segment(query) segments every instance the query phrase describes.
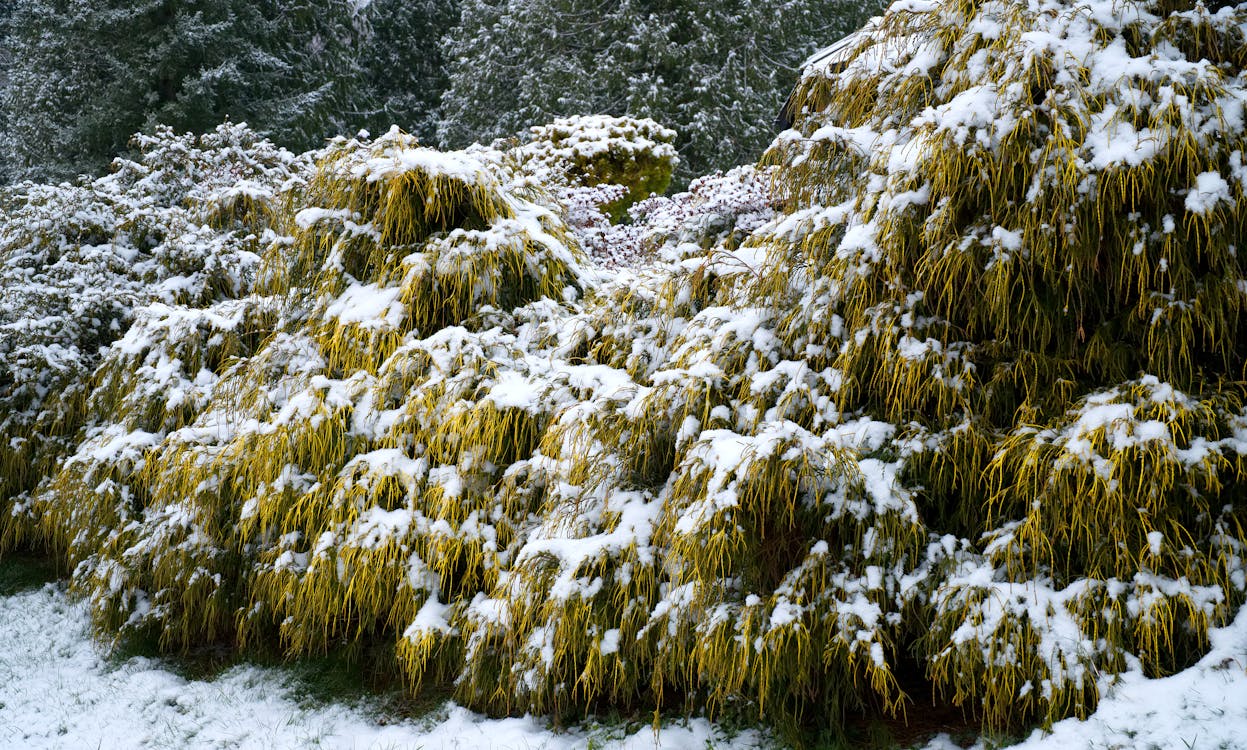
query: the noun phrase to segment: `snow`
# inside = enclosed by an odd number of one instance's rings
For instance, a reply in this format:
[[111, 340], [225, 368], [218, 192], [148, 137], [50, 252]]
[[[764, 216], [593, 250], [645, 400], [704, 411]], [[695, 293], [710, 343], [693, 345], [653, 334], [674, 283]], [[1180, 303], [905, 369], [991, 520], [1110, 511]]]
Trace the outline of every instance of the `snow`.
[[1090, 165], [1098, 170], [1117, 165], [1139, 166], [1155, 158], [1163, 144], [1160, 135], [1148, 128], [1137, 131], [1130, 122], [1117, 121], [1117, 110], [1109, 109], [1104, 112], [1093, 115], [1093, 120], [1085, 139], [1084, 146], [1088, 152]]
[[855, 46], [861, 43], [868, 34], [877, 28], [881, 19], [877, 17], [872, 17], [861, 30], [848, 35], [831, 45], [816, 52], [804, 61], [800, 67], [801, 71], [817, 66], [830, 68], [845, 62], [850, 58]]
[[1187, 193], [1184, 204], [1188, 211], [1199, 214], [1207, 213], [1222, 202], [1232, 202], [1229, 183], [1217, 172], [1205, 172], [1198, 175], [1196, 179], [1196, 185]]
[[[1048, 734], [1038, 729], [1013, 748], [1017, 750], [1075, 750], [1099, 748], [1242, 748], [1247, 740], [1247, 609], [1242, 609], [1231, 625], [1210, 631], [1211, 648], [1208, 654], [1192, 667], [1172, 676], [1149, 680], [1136, 669], [1124, 673], [1118, 682], [1107, 689], [1095, 713], [1085, 720], [1068, 719], [1055, 723]], [[950, 750], [956, 746], [945, 738], [930, 742], [927, 750]], [[975, 749], [993, 747], [991, 743], [979, 742]]]
[[620, 635], [620, 629], [612, 629], [603, 634], [599, 650], [603, 656], [618, 652], [619, 647]]
[[[765, 746], [765, 736], [753, 730], [733, 735], [703, 719], [673, 720], [656, 733], [647, 725], [587, 726], [557, 732], [538, 717], [490, 719], [449, 702], [424, 718], [402, 719], [381, 715], [366, 701], [354, 706], [317, 702], [299, 696], [297, 680], [281, 669], [243, 665], [208, 679], [187, 679], [170, 671], [170, 666], [157, 659], [136, 657], [118, 661], [90, 640], [86, 604], [70, 601], [59, 586], [49, 585], [41, 589], [0, 598], [0, 747], [29, 750], [75, 748], [226, 748], [275, 750], [316, 747], [348, 750], [416, 748], [484, 748], [539, 750], [568, 750], [590, 746], [636, 750], [659, 748], [698, 750], [711, 746], [745, 749]], [[435, 628], [439, 616], [432, 606], [422, 616]]]
[[374, 284], [361, 285], [356, 284], [350, 286], [334, 300], [330, 303], [325, 312], [327, 318], [336, 318], [341, 324], [356, 324], [366, 328], [373, 327], [397, 328], [401, 322], [406, 308], [398, 298], [402, 291], [401, 287], [381, 288]]
[[584, 164], [607, 156], [615, 159], [637, 161], [639, 157], [656, 158], [678, 162], [677, 150], [671, 144], [676, 138], [676, 132], [648, 118], [623, 118], [599, 115], [556, 118], [551, 123], [530, 128], [531, 141], [517, 149], [517, 156], [523, 160], [536, 160], [542, 163], [535, 175], [544, 178], [543, 182], [557, 181], [559, 173], [568, 171], [566, 165]]
[[333, 210], [316, 207], [300, 209], [294, 216], [296, 226], [302, 229], [308, 229], [321, 221], [334, 220], [343, 220], [351, 218], [351, 212], [344, 210]]
[[412, 638], [420, 634], [430, 632], [449, 633], [454, 630], [449, 624], [446, 617], [450, 609], [449, 605], [444, 605], [434, 597], [430, 597], [420, 609], [405, 634], [405, 638]]
[[[462, 151], [441, 152], [430, 148], [406, 148], [381, 156], [377, 156], [351, 166], [351, 172], [354, 177], [377, 181], [393, 175], [416, 171], [440, 175], [472, 185], [487, 185], [493, 179], [492, 174], [481, 160], [472, 154]], [[390, 132], [376, 140], [383, 144], [387, 139], [397, 141], [402, 135], [395, 125]]]
[[[636, 203], [629, 210], [632, 221], [613, 225], [602, 211], [602, 206], [618, 198], [622, 194], [609, 185], [563, 188], [558, 197], [568, 208], [568, 224], [581, 246], [607, 269], [637, 269], [653, 265], [657, 254], [662, 261], [684, 257], [684, 249], [690, 249], [690, 260], [703, 264], [708, 263], [701, 242], [707, 235], [722, 238], [745, 236], [774, 219], [777, 213], [769, 183], [774, 173], [773, 169], [742, 165], [727, 172], [704, 176], [692, 181], [687, 191], [668, 196], [654, 196]], [[758, 267], [760, 249], [739, 247], [720, 256], [722, 262], [714, 264], [717, 271], [737, 273]], [[678, 243], [681, 252], [669, 255], [654, 252], [655, 245], [665, 249]]]
[[[185, 207], [165, 210], [167, 264], [156, 263], [119, 228], [146, 209], [144, 193], [116, 212], [99, 195], [121, 195], [117, 180], [101, 182], [67, 219], [56, 212], [80, 202], [70, 189], [32, 207], [28, 225], [79, 233], [68, 269], [96, 268], [122, 290], [114, 333], [48, 343], [30, 381], [48, 390], [47, 373], [84, 359], [77, 347], [123, 335], [106, 355], [100, 382], [135, 388], [77, 440], [65, 470], [116, 469], [119, 479], [91, 480], [100, 504], [140, 483], [131, 468], [171, 446], [205, 467], [238, 460], [251, 437], [342, 443], [344, 455], [303, 467], [281, 452], [244, 491], [243, 520], [262, 517], [268, 496], [287, 489], [343, 510], [344, 522], [287, 524], [248, 543], [276, 570], [301, 574], [342, 550], [398, 555], [420, 608], [388, 621], [409, 639], [467, 634], [465, 669], [485, 635], [513, 627], [523, 677], [511, 687], [534, 692], [559, 660], [587, 656], [555, 640], [578, 601], [634, 596], [627, 582], [651, 574], [659, 581], [642, 628], [734, 627], [745, 636], [750, 617], [770, 626], [766, 639], [738, 641], [760, 653], [831, 611], [852, 654], [884, 670], [901, 615], [930, 605], [972, 612], [948, 625], [948, 648], [988, 652], [1011, 619], [1035, 623], [1038, 655], [1052, 677], [1025, 687], [1047, 697], [1064, 682], [1101, 681], [1106, 700], [1097, 716], [1056, 732], [1112, 745], [1117, 724], [1146, 727], [1167, 746], [1191, 725], [1145, 714], [1155, 691], [1217, 689], [1215, 698], [1179, 704], [1198, 722], [1214, 710], [1241, 719], [1242, 674], [1244, 616], [1214, 635], [1213, 653], [1182, 675], [1152, 682], [1130, 667], [1114, 685], [1083, 657], [1104, 648], [1070, 612], [1093, 587], [1129, 592], [1127, 616], [1136, 619], [1176, 598], [1209, 615], [1232, 594], [1143, 570], [1114, 580], [1014, 580], [988, 563], [1015, 531], [1005, 523], [979, 554], [969, 540], [937, 537], [923, 526], [906, 473], [910, 457], [956, 433], [879, 421], [836, 402], [854, 383], [835, 355], [876, 336], [890, 343], [885, 361], [932, 374], [931, 383], [965, 392], [975, 381], [965, 343], [934, 336], [922, 290], [906, 290], [875, 317], [847, 313], [841, 295], [886, 266], [885, 242], [901, 213], [938, 216], [940, 188], [925, 180], [924, 160], [954, 146], [985, 157], [1022, 128], [1015, 87], [991, 77], [992, 59], [980, 49], [904, 122], [817, 126], [808, 142], [870, 162], [852, 200], [825, 184], [826, 203], [780, 218], [769, 169], [747, 167], [695, 181], [686, 193], [637, 203], [629, 225], [609, 225], [600, 204], [619, 190], [566, 188], [547, 202], [527, 174], [507, 173], [500, 150], [442, 153], [415, 147], [396, 131], [338, 163], [344, 174], [371, 181], [412, 179], [431, 192], [465, 190], [499, 211], [481, 227], [439, 231], [402, 263], [408, 278], [354, 279], [291, 292], [301, 303], [273, 303], [275, 321], [252, 322], [268, 303], [242, 296], [259, 273], [254, 235], [217, 235]], [[1, 697], [0, 744], [268, 745], [581, 746], [593, 729], [551, 734], [538, 719], [489, 721], [452, 705], [437, 722], [378, 726], [365, 708], [306, 707], [276, 671], [241, 666], [209, 681], [184, 681], [149, 659], [110, 663], [88, 643], [84, 608], [49, 589], [7, 598], [0, 607]], [[1089, 133], [1068, 153], [1086, 195], [1099, 172], [1140, 168], [1171, 148], [1179, 128], [1167, 121], [1135, 126], [1124, 113], [1146, 96], [1180, 105], [1173, 90], [1135, 84], [1213, 74], [1167, 49], [1154, 60], [1130, 57], [1121, 40], [1096, 44], [1088, 18], [1121, 19], [1101, 0], [1082, 13], [1065, 13], [1016, 41], [1022, 54], [1057, 56], [1087, 65], [1088, 110]], [[1085, 394], [1050, 428], [1019, 426], [1013, 437], [1036, 444], [1059, 470], [1091, 468], [1115, 488], [1120, 459], [1142, 451], [1187, 473], [1247, 454], [1247, 420], [1231, 423], [1232, 437], [1187, 435], [1181, 416], [1197, 402], [1154, 376]], [[687, 563], [719, 527], [745, 538], [758, 476], [794, 484], [789, 506], [827, 512], [797, 548], [809, 552], [775, 584], [746, 591], [734, 568]], [[195, 498], [159, 499], [121, 531], [136, 536], [80, 566], [105, 582], [94, 604], [121, 606], [132, 623], [160, 625], [159, 600], [177, 585], [147, 592], [136, 572], [175, 538], [194, 554], [220, 542], [207, 533]], [[262, 241], [279, 249], [298, 238], [380, 241], [371, 217], [310, 206]], [[397, 334], [362, 371], [344, 372], [299, 323], [313, 321]], [[1227, 164], [1172, 187], [1188, 212], [1214, 222], [1247, 182], [1239, 152]], [[458, 542], [502, 580], [439, 600], [432, 558], [412, 546]], [[425, 276], [450, 286], [463, 277], [471, 315], [414, 327], [402, 299]], [[943, 43], [917, 32], [899, 48], [858, 54], [844, 77], [881, 65], [913, 78], [943, 66]], [[1004, 217], [953, 241], [950, 252], [986, 247], [1002, 268], [1034, 251], [1037, 239]], [[612, 135], [604, 119], [567, 120], [575, 135], [529, 160], [562, 162], [598, 156]], [[790, 254], [791, 310], [738, 293], [756, 280], [769, 281], [767, 238]], [[588, 626], [587, 655], [637, 659], [635, 630], [608, 613]], [[656, 436], [676, 443], [666, 479], [620, 477]], [[277, 199], [278, 188], [249, 179], [204, 195], [202, 200]], [[480, 407], [527, 412], [516, 432], [540, 431], [536, 449], [486, 417]], [[510, 272], [554, 285], [512, 303], [496, 293]], [[1167, 528], [1147, 533], [1142, 557], [1181, 554], [1183, 537]], [[971, 32], [990, 39], [1009, 34], [1007, 14], [988, 2]], [[901, 536], [888, 528], [909, 529], [928, 555], [888, 561]], [[710, 724], [662, 732], [673, 745], [717, 737]], [[73, 311], [14, 322], [6, 328], [57, 331]], [[843, 272], [817, 262], [813, 233], [825, 233]], [[128, 417], [154, 393], [166, 412], [136, 425]], [[384, 480], [403, 488], [396, 507], [370, 489]], [[1172, 235], [1193, 219], [1171, 215], [1150, 220]], [[241, 342], [207, 367], [214, 346], [236, 332]], [[15, 251], [7, 274], [24, 284], [27, 256]], [[429, 497], [466, 511], [463, 518], [421, 507]], [[1157, 317], [1190, 302], [1158, 294]], [[817, 575], [832, 607], [804, 596]], [[1241, 560], [1228, 552], [1233, 584], [1242, 590]], [[633, 266], [621, 271], [594, 268], [575, 241], [605, 265]], [[1168, 249], [1154, 265], [1160, 274], [1181, 257]], [[1191, 113], [1185, 132], [1216, 135]], [[1241, 122], [1242, 106], [1227, 101], [1225, 122]], [[225, 480], [195, 478], [197, 496]], [[101, 282], [83, 279], [57, 289], [89, 290]], [[531, 497], [503, 483], [512, 479], [538, 489]], [[654, 743], [644, 729], [620, 741]], [[206, 268], [229, 260], [219, 279]], [[332, 420], [350, 411], [349, 431]]]

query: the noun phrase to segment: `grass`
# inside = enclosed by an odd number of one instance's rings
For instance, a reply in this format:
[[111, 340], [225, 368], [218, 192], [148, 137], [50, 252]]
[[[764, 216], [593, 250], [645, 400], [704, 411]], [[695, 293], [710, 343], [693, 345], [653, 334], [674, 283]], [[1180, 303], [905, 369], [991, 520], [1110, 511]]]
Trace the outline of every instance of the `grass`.
[[56, 567], [46, 556], [41, 556], [33, 553], [13, 552], [0, 556], [0, 596], [10, 596], [39, 588], [58, 579]]
[[275, 651], [263, 648], [240, 652], [228, 644], [200, 645], [179, 654], [161, 650], [158, 636], [133, 636], [115, 642], [110, 652], [110, 661], [119, 664], [133, 658], [158, 659], [162, 668], [190, 681], [213, 681], [232, 669], [249, 666], [279, 671], [291, 699], [308, 711], [331, 705], [343, 705], [364, 710], [380, 725], [411, 719], [430, 718], [451, 698], [452, 691], [446, 686], [427, 684], [414, 692], [406, 688], [406, 682], [394, 667], [393, 646], [378, 644], [345, 652], [340, 650], [324, 655], [290, 659]]

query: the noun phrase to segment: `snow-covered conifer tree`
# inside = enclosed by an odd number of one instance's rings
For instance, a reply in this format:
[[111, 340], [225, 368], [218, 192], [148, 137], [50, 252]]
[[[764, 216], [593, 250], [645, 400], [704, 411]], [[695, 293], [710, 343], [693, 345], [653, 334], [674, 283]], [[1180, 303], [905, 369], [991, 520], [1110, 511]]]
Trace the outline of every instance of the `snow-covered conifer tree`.
[[[3, 97], [3, 92], [7, 89], [11, 56], [9, 18], [11, 14], [11, 6], [7, 3], [0, 7], [0, 101]], [[7, 117], [4, 108], [0, 106], [0, 185], [7, 182], [10, 169], [8, 154], [8, 149], [4, 146], [8, 132]]]
[[18, 0], [13, 7], [9, 79], [0, 102], [8, 120], [7, 156], [20, 176], [61, 176], [100, 169], [122, 150], [132, 132], [158, 124], [205, 131], [226, 117], [251, 121], [262, 132], [290, 145], [305, 146], [337, 129], [334, 114], [343, 110], [352, 61], [349, 51], [353, 5], [345, 0], [313, 5], [299, 0], [211, 0], [123, 2], [119, 0]]
[[448, 83], [440, 45], [442, 38], [458, 20], [458, 0], [421, 0], [414, 2], [399, 0], [372, 0], [359, 21], [365, 27], [357, 54], [362, 76], [364, 100], [359, 103], [359, 125], [379, 134], [395, 124], [426, 141], [433, 140], [441, 97]]
[[669, 0], [623, 0], [604, 4], [587, 0], [468, 0], [463, 6], [460, 24], [446, 43], [450, 80], [440, 134], [445, 142], [458, 143], [510, 135], [554, 117], [594, 113], [651, 117], [679, 132], [683, 177], [754, 160], [772, 136], [772, 122], [794, 77], [794, 70], [817, 43], [855, 29], [875, 5], [868, 0], [825, 3], [803, 0], [766, 3], [738, 0], [723, 2], [673, 2]]

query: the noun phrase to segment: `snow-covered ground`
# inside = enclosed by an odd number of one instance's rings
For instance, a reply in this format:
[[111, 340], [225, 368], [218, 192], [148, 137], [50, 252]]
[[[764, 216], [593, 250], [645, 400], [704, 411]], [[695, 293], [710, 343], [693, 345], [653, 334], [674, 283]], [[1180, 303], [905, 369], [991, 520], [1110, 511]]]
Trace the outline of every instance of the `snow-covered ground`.
[[666, 727], [657, 735], [646, 726], [626, 734], [619, 728], [586, 729], [555, 733], [541, 719], [490, 719], [452, 705], [424, 720], [382, 725], [361, 709], [302, 702], [294, 697], [286, 675], [279, 669], [238, 666], [213, 679], [187, 681], [148, 658], [133, 658], [118, 664], [90, 640], [88, 615], [84, 603], [70, 601], [57, 586], [0, 598], [0, 749], [245, 748], [380, 748], [495, 748], [499, 750], [559, 750], [584, 747], [655, 748], [758, 747], [762, 736], [748, 731], [728, 740], [704, 719]]
[[[110, 660], [91, 639], [85, 605], [68, 600], [60, 588], [52, 586], [0, 598], [0, 748], [509, 748], [528, 750], [594, 747], [643, 748], [755, 748], [767, 744], [762, 734], [748, 731], [729, 737], [703, 719], [664, 727], [658, 735], [644, 727], [627, 734], [620, 728], [584, 729], [555, 733], [540, 719], [489, 719], [452, 705], [426, 719], [382, 725], [364, 709], [309, 703], [295, 697], [287, 675], [279, 669], [238, 666], [211, 680], [185, 680], [151, 659]], [[1036, 733], [1016, 747], [1027, 750], [1132, 749], [1247, 749], [1247, 608], [1230, 626], [1213, 631], [1211, 652], [1194, 667], [1171, 677], [1152, 681], [1129, 674], [1113, 689], [1088, 721], [1068, 720], [1057, 724], [1050, 735]], [[952, 750], [957, 745], [938, 737], [926, 750]]]

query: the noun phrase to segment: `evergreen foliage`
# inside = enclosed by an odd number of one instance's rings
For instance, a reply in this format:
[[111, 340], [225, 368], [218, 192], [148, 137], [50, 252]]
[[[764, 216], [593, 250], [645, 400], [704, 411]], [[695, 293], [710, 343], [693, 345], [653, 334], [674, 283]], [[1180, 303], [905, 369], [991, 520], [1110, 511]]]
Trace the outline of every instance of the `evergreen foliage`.
[[9, 78], [0, 100], [7, 126], [6, 157], [18, 177], [59, 177], [98, 172], [123, 150], [131, 133], [163, 123], [181, 130], [207, 131], [225, 117], [254, 123], [261, 132], [287, 145], [304, 148], [342, 127], [341, 113], [347, 112], [355, 61], [351, 55], [353, 2], [308, 3], [301, 0], [145, 0], [139, 3], [89, 0], [19, 0], [12, 6]]
[[[10, 65], [12, 57], [11, 46], [12, 32], [10, 26], [10, 19], [12, 12], [11, 4], [7, 3], [0, 7], [0, 100], [8, 86]], [[11, 180], [10, 149], [7, 144], [9, 131], [8, 116], [6, 109], [0, 105], [0, 185], [6, 184]]]
[[522, 170], [544, 185], [552, 187], [612, 189], [611, 197], [599, 207], [614, 221], [619, 222], [628, 208], [637, 202], [665, 192], [679, 161], [672, 143], [677, 134], [651, 120], [597, 116], [578, 116], [531, 128], [526, 143], [512, 150]]
[[697, 175], [755, 160], [772, 136], [771, 121], [795, 77], [794, 71], [817, 42], [836, 38], [856, 28], [878, 6], [869, 2], [790, 0], [775, 3], [738, 0], [711, 3], [628, 0], [603, 4], [586, 0], [469, 0], [463, 3], [460, 23], [447, 40], [445, 53], [450, 74], [439, 136], [444, 143], [486, 142], [559, 117], [590, 113], [647, 117], [674, 128], [680, 135], [680, 182]]
[[796, 98], [798, 128], [781, 136], [775, 148], [791, 217], [774, 239], [778, 260], [763, 287], [781, 311], [780, 336], [804, 348], [811, 368], [831, 367], [843, 380], [835, 399], [845, 409], [897, 424], [902, 484], [914, 490], [927, 528], [975, 542], [949, 554], [920, 603], [931, 628], [915, 645], [936, 685], [956, 702], [980, 706], [987, 726], [999, 727], [1032, 715], [1049, 720], [1092, 709], [1105, 676], [1139, 664], [1152, 675], [1187, 665], [1205, 644], [1209, 624], [1225, 622], [1243, 602], [1244, 503], [1244, 269], [1238, 252], [1247, 238], [1244, 109], [1247, 98], [1246, 8], [1188, 3], [950, 2], [896, 5], [845, 53], [807, 72]]
[[[118, 160], [111, 175], [85, 184], [53, 186], [22, 184], [6, 190], [0, 204], [0, 284], [5, 304], [0, 312], [0, 440], [7, 449], [0, 457], [0, 494], [22, 506], [40, 477], [52, 470], [78, 439], [93, 371], [101, 362], [101, 348], [126, 334], [138, 306], [154, 303], [158, 320], [177, 315], [168, 306], [198, 306], [244, 292], [251, 283], [272, 214], [266, 209], [278, 191], [297, 185], [298, 160], [241, 125], [225, 125], [201, 136], [176, 136], [168, 127], [134, 139], [137, 161]], [[119, 370], [112, 378], [143, 377], [172, 404], [179, 401], [168, 374], [154, 360], [152, 373], [133, 368]], [[10, 513], [0, 514], [0, 545], [23, 535]], [[163, 362], [189, 366], [191, 362], [173, 354]], [[194, 384], [196, 370], [187, 379]]]
[[[534, 130], [535, 143], [437, 153], [402, 133], [332, 142], [310, 166], [282, 156], [257, 192], [246, 179], [182, 210], [210, 210], [205, 245], [258, 269], [245, 285], [208, 286], [142, 307], [90, 377], [76, 377], [81, 430], [51, 413], [72, 456], [55, 462], [38, 446], [23, 486], [7, 489], [4, 544], [39, 541], [66, 557], [102, 631], [155, 635], [166, 645], [280, 643], [292, 656], [391, 644], [404, 677], [453, 683], [458, 700], [491, 712], [569, 713], [601, 706], [749, 711], [781, 726], [836, 725], [847, 711], [906, 712], [906, 663], [992, 731], [1089, 712], [1112, 681], [1127, 671], [1156, 675], [1191, 664], [1247, 599], [1247, 343], [1238, 322], [1247, 282], [1238, 253], [1246, 238], [1247, 8], [1139, 0], [917, 0], [896, 4], [845, 49], [807, 70], [792, 101], [796, 128], [778, 137], [764, 166], [698, 180], [688, 194], [634, 206], [634, 238], [653, 247], [648, 266], [608, 273], [592, 265], [577, 240], [623, 236], [579, 231], [562, 190], [584, 176], [583, 163], [549, 154], [596, 154], [594, 143], [563, 144], [567, 121]], [[126, 224], [47, 221], [43, 205], [101, 191], [95, 187], [29, 187], [15, 196], [6, 261], [62, 248], [81, 264], [145, 235]], [[649, 159], [666, 152], [657, 130], [632, 127]], [[780, 216], [754, 196], [761, 180], [774, 180]], [[139, 162], [116, 172], [123, 185], [150, 185]], [[589, 128], [610, 143], [628, 127]], [[147, 227], [139, 201], [123, 217]]]
[[348, 118], [348, 122], [381, 134], [394, 125], [416, 135], [425, 143], [434, 143], [442, 94], [447, 86], [447, 72], [442, 58], [441, 41], [459, 19], [459, 0], [422, 0], [415, 2], [400, 0], [371, 0], [356, 22], [364, 27], [355, 50], [360, 70], [360, 79], [356, 86], [364, 93], [355, 104], [360, 116]]

